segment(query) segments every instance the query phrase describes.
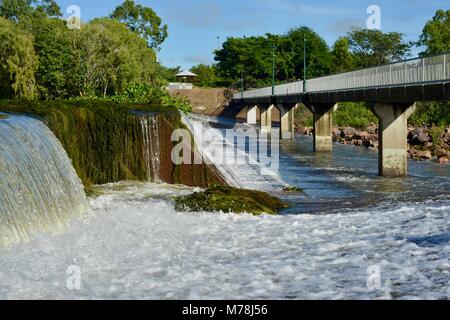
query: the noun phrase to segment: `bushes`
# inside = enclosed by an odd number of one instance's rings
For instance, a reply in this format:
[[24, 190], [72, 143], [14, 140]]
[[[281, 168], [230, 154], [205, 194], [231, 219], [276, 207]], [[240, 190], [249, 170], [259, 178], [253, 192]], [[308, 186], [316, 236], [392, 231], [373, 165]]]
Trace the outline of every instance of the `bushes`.
[[445, 127], [450, 125], [450, 102], [443, 103], [439, 103], [423, 102], [417, 104], [417, 108], [415, 113], [411, 117], [408, 122], [413, 125], [418, 127], [424, 124], [428, 126], [433, 126]]
[[188, 113], [192, 111], [192, 107], [188, 101], [177, 98], [171, 97], [167, 91], [159, 86], [151, 86], [144, 84], [128, 87], [122, 94], [117, 94], [111, 98], [113, 102], [120, 103], [151, 103], [159, 105], [163, 107], [169, 106], [173, 106], [182, 111]]
[[353, 127], [359, 129], [364, 129], [372, 123], [378, 123], [378, 119], [369, 109], [364, 103], [339, 103], [338, 109], [333, 115], [333, 121], [335, 125], [345, 127]]
[[[339, 103], [338, 110], [333, 113], [333, 125], [344, 127], [352, 127], [360, 129], [364, 129], [372, 123], [378, 123], [376, 116], [366, 107], [364, 103]], [[300, 105], [296, 112], [296, 126], [311, 127], [313, 126], [313, 116], [311, 112], [304, 106]]]

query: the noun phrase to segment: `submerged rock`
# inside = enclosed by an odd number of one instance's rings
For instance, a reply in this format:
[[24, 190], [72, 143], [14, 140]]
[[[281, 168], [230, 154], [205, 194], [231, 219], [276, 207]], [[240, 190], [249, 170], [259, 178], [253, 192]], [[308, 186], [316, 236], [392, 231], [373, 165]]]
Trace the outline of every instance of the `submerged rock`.
[[277, 214], [279, 210], [288, 207], [281, 200], [264, 192], [251, 190], [240, 189], [229, 187], [215, 186], [209, 188], [203, 192], [197, 192], [191, 195], [179, 197], [175, 198], [175, 206], [177, 211], [185, 211], [192, 212], [203, 211], [212, 212], [217, 211], [239, 213], [248, 213], [256, 215], [267, 214]]
[[289, 186], [284, 188], [283, 189], [284, 192], [295, 193], [303, 193], [304, 191], [304, 190], [298, 187], [293, 186]]

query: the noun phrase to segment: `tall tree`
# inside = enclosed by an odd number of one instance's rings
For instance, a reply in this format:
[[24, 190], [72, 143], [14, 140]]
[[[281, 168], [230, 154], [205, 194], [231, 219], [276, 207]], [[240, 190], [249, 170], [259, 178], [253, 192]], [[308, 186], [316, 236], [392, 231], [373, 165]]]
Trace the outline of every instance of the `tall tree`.
[[335, 73], [338, 73], [350, 71], [354, 68], [353, 56], [350, 51], [350, 43], [347, 37], [340, 37], [335, 43], [332, 50], [331, 54], [332, 64], [332, 68]]
[[[304, 69], [304, 49], [306, 44], [306, 51], [307, 74], [307, 78], [317, 77], [329, 74], [331, 70], [331, 59], [329, 47], [327, 46], [326, 41], [310, 28], [306, 27], [301, 27], [299, 28], [291, 29], [286, 36], [289, 40], [289, 47], [291, 48], [292, 54], [293, 77], [299, 79], [303, 79]], [[304, 41], [306, 38], [306, 43]]]
[[130, 86], [141, 84], [152, 84], [156, 76], [156, 56], [153, 50], [148, 47], [145, 40], [141, 38], [135, 33], [131, 31], [124, 25], [116, 20], [104, 19], [96, 19], [82, 27], [81, 50], [82, 56], [80, 60], [80, 69], [83, 74], [83, 95], [101, 95], [105, 96], [108, 94], [121, 93]]
[[125, 0], [122, 4], [117, 7], [111, 15], [111, 18], [116, 19], [126, 24], [133, 32], [137, 32], [142, 37], [147, 40], [149, 46], [155, 50], [159, 50], [160, 46], [168, 36], [168, 29], [167, 25], [163, 25], [161, 19], [152, 8], [139, 5], [136, 5], [133, 0]]
[[53, 17], [58, 17], [62, 16], [61, 9], [57, 4], [55, 0], [0, 0], [0, 16], [4, 17], [11, 20], [16, 21], [23, 17], [29, 17], [33, 15], [41, 15]]
[[77, 54], [80, 50], [78, 39], [80, 34], [79, 30], [68, 30], [65, 20], [42, 17], [35, 17], [30, 20], [30, 24], [26, 24], [31, 30], [34, 36], [34, 45], [39, 61], [39, 66], [36, 75], [40, 98], [47, 99], [65, 98], [78, 95], [80, 91], [80, 86], [81, 80], [79, 77], [80, 71], [76, 64], [76, 58]]
[[391, 63], [408, 57], [412, 44], [403, 42], [404, 34], [396, 32], [384, 33], [378, 30], [361, 29], [356, 28], [347, 34], [350, 44], [350, 49], [355, 58], [355, 63], [357, 67], [363, 68]]
[[308, 78], [324, 75], [330, 72], [331, 61], [329, 48], [324, 40], [313, 31], [306, 27], [291, 29], [287, 34], [283, 35], [266, 34], [265, 36], [244, 38], [228, 38], [221, 50], [216, 51], [215, 59], [217, 63], [218, 75], [230, 85], [240, 85], [241, 77], [244, 77], [244, 87], [258, 87], [271, 84], [273, 64], [275, 61], [275, 79], [277, 83], [296, 80], [303, 78], [304, 70], [304, 39], [306, 39], [306, 50], [307, 72]]
[[38, 62], [33, 45], [33, 36], [21, 29], [15, 24], [5, 19], [0, 17], [0, 97], [7, 98], [11, 98], [32, 99], [36, 97], [36, 87], [35, 74]]
[[428, 21], [425, 26], [422, 34], [420, 38], [419, 44], [425, 46], [426, 48], [422, 55], [426, 55], [446, 52], [450, 50], [450, 10], [445, 11], [443, 10], [438, 10], [432, 20]]

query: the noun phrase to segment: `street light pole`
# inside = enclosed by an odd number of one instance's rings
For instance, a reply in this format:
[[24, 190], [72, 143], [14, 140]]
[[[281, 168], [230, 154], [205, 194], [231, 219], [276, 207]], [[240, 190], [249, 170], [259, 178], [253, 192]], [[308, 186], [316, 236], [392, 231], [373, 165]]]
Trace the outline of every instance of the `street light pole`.
[[243, 67], [241, 70], [241, 99], [243, 99], [244, 91], [244, 76]]
[[276, 95], [275, 94], [275, 46], [273, 46], [273, 59], [272, 63], [273, 61], [272, 68], [272, 96]]
[[306, 94], [307, 90], [307, 74], [306, 57], [306, 45], [307, 41], [305, 36], [304, 39], [304, 75], [303, 79], [304, 79], [303, 86], [303, 90]]

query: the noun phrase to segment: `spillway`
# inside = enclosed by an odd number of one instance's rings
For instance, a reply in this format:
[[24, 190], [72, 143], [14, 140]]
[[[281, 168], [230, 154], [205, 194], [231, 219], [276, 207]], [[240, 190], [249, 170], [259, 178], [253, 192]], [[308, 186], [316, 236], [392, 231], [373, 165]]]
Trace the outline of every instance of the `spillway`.
[[33, 231], [47, 231], [54, 232], [60, 230], [67, 221], [75, 217], [79, 217], [86, 213], [88, 206], [83, 187], [65, 151], [59, 141], [43, 122], [33, 117], [10, 115], [0, 121], [0, 246], [6, 246], [18, 240], [27, 240]]

